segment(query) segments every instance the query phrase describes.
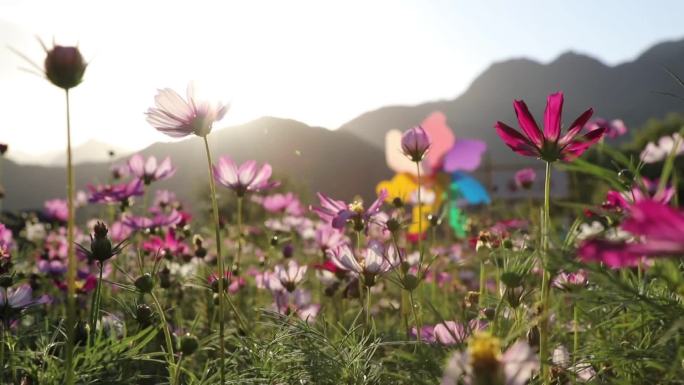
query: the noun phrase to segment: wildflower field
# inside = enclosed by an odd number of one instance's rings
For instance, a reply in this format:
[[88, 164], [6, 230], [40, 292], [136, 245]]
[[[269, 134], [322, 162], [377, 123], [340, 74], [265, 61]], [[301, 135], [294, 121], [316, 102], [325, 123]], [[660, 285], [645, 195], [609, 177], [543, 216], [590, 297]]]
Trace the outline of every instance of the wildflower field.
[[[198, 98], [191, 83], [184, 95], [166, 87], [149, 96], [150, 106], [145, 115], [150, 128], [174, 138], [200, 136], [196, 151], [206, 156], [205, 169], [195, 171], [207, 181], [197, 202], [180, 202], [172, 191], [155, 188], [159, 181], [171, 178], [185, 165], [137, 154], [113, 164], [110, 173], [84, 187], [75, 184], [71, 151], [70, 93], [87, 79], [87, 64], [76, 46], [45, 47], [46, 58], [25, 58], [46, 79], [45, 87], [61, 87], [68, 119], [62, 123], [68, 140], [64, 197], [46, 201], [42, 211], [3, 214], [0, 219], [0, 384], [445, 384], [499, 385], [550, 384], [684, 384], [684, 212], [679, 207], [684, 146], [680, 127], [632, 150], [611, 146], [606, 139], [627, 133], [622, 121], [596, 119], [590, 105], [580, 116], [563, 116], [564, 93], [550, 89], [545, 111], [530, 111], [523, 100], [511, 100], [517, 122], [491, 116], [492, 127], [511, 152], [536, 160], [541, 167], [516, 170], [509, 186], [523, 198], [508, 201], [493, 197], [474, 175], [488, 146], [482, 141], [455, 137], [438, 113], [421, 125], [387, 133], [386, 160], [395, 177], [377, 183], [375, 198], [333, 196], [322, 190], [309, 202], [272, 175], [279, 165], [248, 160], [239, 163], [228, 154], [211, 153], [212, 127], [230, 112], [228, 105]], [[553, 170], [576, 179], [569, 198], [552, 197]], [[543, 186], [541, 199], [528, 192], [534, 185]], [[204, 201], [211, 210], [190, 210]], [[3, 155], [11, 149], [11, 143], [0, 146]]]

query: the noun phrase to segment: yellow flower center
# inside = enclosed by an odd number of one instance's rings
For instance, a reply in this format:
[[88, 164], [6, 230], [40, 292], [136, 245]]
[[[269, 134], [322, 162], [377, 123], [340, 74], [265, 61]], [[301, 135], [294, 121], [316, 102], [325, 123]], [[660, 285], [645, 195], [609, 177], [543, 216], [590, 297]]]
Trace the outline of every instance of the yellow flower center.
[[501, 349], [500, 340], [488, 333], [479, 333], [470, 338], [468, 348], [468, 352], [470, 360], [470, 363], [476, 373], [484, 371], [497, 371], [500, 363]]
[[359, 214], [361, 214], [364, 212], [363, 201], [359, 200], [356, 200], [349, 204], [349, 210]]

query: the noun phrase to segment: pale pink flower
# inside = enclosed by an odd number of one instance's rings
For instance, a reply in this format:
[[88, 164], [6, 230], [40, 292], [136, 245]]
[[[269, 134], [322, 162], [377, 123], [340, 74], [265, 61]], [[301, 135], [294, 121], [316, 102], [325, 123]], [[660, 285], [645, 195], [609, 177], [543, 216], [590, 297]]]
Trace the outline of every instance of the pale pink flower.
[[270, 165], [266, 163], [260, 168], [257, 167], [257, 162], [253, 160], [248, 161], [239, 166], [228, 156], [221, 156], [217, 164], [212, 166], [215, 180], [222, 185], [235, 191], [238, 196], [243, 196], [248, 193], [258, 192], [278, 186], [278, 182], [268, 181], [272, 173], [272, 169]]
[[135, 154], [129, 159], [128, 164], [132, 175], [143, 181], [145, 185], [149, 185], [152, 182], [167, 179], [175, 175], [176, 169], [171, 163], [170, 157], [166, 157], [159, 165], [155, 156], [150, 156], [146, 161], [143, 156], [139, 154]]
[[148, 122], [156, 129], [169, 136], [177, 138], [193, 134], [204, 137], [211, 132], [213, 124], [223, 118], [229, 107], [221, 103], [212, 104], [206, 101], [196, 100], [194, 85], [190, 82], [186, 90], [187, 100], [183, 99], [178, 93], [171, 89], [167, 88], [159, 90], [155, 98], [156, 107], [149, 108], [146, 114]]

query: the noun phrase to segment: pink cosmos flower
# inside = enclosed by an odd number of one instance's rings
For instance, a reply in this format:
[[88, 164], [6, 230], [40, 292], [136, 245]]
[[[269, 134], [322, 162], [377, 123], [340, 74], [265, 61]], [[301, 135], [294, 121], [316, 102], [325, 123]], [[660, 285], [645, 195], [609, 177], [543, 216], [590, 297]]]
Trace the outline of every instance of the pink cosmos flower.
[[487, 323], [480, 320], [473, 319], [466, 324], [460, 323], [453, 321], [445, 321], [434, 326], [433, 332], [435, 339], [435, 341], [443, 345], [453, 345], [463, 343], [473, 332], [482, 331], [487, 328]]
[[238, 196], [242, 197], [247, 193], [258, 192], [270, 189], [277, 186], [278, 182], [268, 181], [272, 173], [272, 169], [270, 165], [266, 163], [258, 169], [256, 161], [252, 160], [246, 162], [239, 166], [228, 156], [222, 156], [219, 160], [217, 164], [212, 166], [215, 180], [224, 186], [235, 191]]
[[368, 224], [376, 218], [380, 212], [380, 208], [388, 195], [387, 190], [383, 189], [380, 192], [376, 200], [365, 210], [362, 201], [358, 200], [348, 204], [343, 201], [333, 199], [321, 193], [317, 193], [321, 206], [311, 208], [323, 221], [331, 224], [334, 229], [342, 230], [348, 222], [353, 222], [355, 231], [368, 230]]
[[183, 219], [182, 214], [176, 210], [173, 210], [167, 214], [163, 213], [158, 213], [151, 218], [131, 215], [124, 215], [121, 221], [123, 224], [134, 230], [140, 230], [156, 228], [163, 228], [179, 224]]
[[283, 288], [284, 288], [289, 292], [293, 292], [298, 284], [304, 279], [306, 273], [308, 268], [306, 265], [300, 267], [295, 260], [289, 260], [287, 266], [280, 265], [276, 265], [274, 269], [274, 273], [280, 282]]
[[660, 137], [657, 143], [651, 142], [648, 143], [640, 155], [641, 160], [645, 163], [656, 163], [665, 160], [675, 147], [676, 143], [679, 142], [679, 146], [675, 153], [675, 157], [684, 154], [684, 141], [678, 132], [673, 134], [673, 135]]
[[105, 203], [109, 204], [116, 203], [123, 203], [128, 202], [129, 198], [136, 196], [142, 196], [144, 193], [142, 180], [136, 179], [132, 179], [130, 182], [116, 185], [97, 185], [99, 186], [88, 185], [89, 195], [88, 201], [91, 203]]
[[187, 100], [183, 99], [178, 93], [171, 89], [161, 89], [155, 97], [156, 107], [147, 109], [147, 121], [157, 130], [171, 137], [178, 138], [193, 134], [204, 137], [211, 132], [213, 124], [223, 118], [230, 106], [219, 103], [213, 104], [206, 101], [196, 100], [194, 86], [191, 82], [186, 90]]
[[675, 192], [674, 186], [668, 185], [660, 192], [658, 188], [658, 181], [642, 177], [642, 186], [636, 185], [630, 190], [622, 192], [612, 190], [608, 191], [606, 195], [606, 199], [602, 206], [605, 210], [625, 210], [637, 202], [649, 200], [665, 204], [669, 203], [674, 196]]
[[163, 238], [159, 236], [153, 236], [144, 242], [142, 246], [143, 250], [147, 251], [158, 258], [169, 257], [167, 258], [179, 257], [191, 254], [191, 250], [189, 246], [178, 237], [173, 229], [169, 229]]
[[602, 138], [606, 127], [601, 127], [586, 134], [580, 138], [576, 138], [594, 112], [591, 108], [578, 117], [570, 126], [565, 135], [561, 136], [561, 120], [563, 101], [563, 92], [559, 92], [549, 95], [544, 116], [544, 129], [542, 133], [535, 120], [529, 111], [527, 105], [521, 100], [514, 101], [514, 107], [522, 133], [499, 121], [495, 125], [498, 134], [509, 148], [520, 155], [536, 157], [549, 162], [560, 160], [569, 161], [581, 155], [592, 145]]
[[286, 315], [295, 314], [303, 321], [310, 323], [314, 322], [320, 310], [320, 304], [312, 304], [312, 298], [311, 293], [302, 289], [298, 289], [293, 292], [281, 291], [274, 293], [276, 310], [281, 314]]
[[12, 231], [6, 227], [3, 223], [0, 223], [0, 245], [3, 245], [9, 247], [13, 246], [14, 242], [13, 239]]
[[304, 209], [297, 196], [292, 193], [288, 193], [286, 194], [275, 194], [264, 197], [261, 203], [265, 210], [271, 213], [284, 213], [297, 216], [304, 214]]
[[49, 302], [49, 297], [45, 296], [38, 298], [33, 297], [31, 286], [26, 284], [13, 288], [8, 288], [0, 287], [0, 319], [7, 325], [20, 316], [22, 312], [31, 307]]
[[44, 210], [45, 214], [48, 218], [52, 220], [56, 220], [62, 222], [66, 222], [68, 218], [68, 209], [66, 200], [60, 199], [52, 199], [44, 202]]
[[399, 261], [395, 253], [385, 250], [384, 246], [378, 242], [370, 242], [367, 247], [355, 253], [346, 243], [333, 250], [328, 250], [325, 254], [341, 269], [349, 271], [356, 275], [361, 276], [365, 285], [370, 287], [374, 285], [377, 276], [385, 273], [391, 270], [398, 265]]
[[602, 118], [598, 118], [588, 123], [586, 127], [588, 131], [593, 131], [600, 128], [605, 128], [605, 135], [609, 138], [615, 138], [623, 135], [627, 133], [628, 129], [624, 122], [619, 119], [607, 120]]
[[636, 237], [638, 241], [630, 242], [622, 242], [599, 239], [586, 240], [579, 248], [578, 253], [584, 262], [597, 261], [602, 262], [612, 268], [618, 268], [636, 265], [643, 257], [684, 256], [684, 213], [661, 203], [647, 200], [636, 203], [630, 207], [627, 219], [622, 222], [621, 228]]
[[110, 171], [113, 179], [115, 180], [119, 180], [125, 178], [130, 175], [130, 168], [128, 164], [115, 164], [111, 166]]
[[531, 188], [536, 178], [536, 172], [531, 168], [525, 168], [520, 170], [515, 173], [514, 178], [515, 184], [517, 188], [527, 189]]
[[567, 273], [565, 272], [561, 272], [554, 278], [552, 282], [552, 286], [562, 290], [572, 290], [576, 288], [586, 287], [588, 281], [587, 278], [587, 273], [581, 269], [576, 272]]
[[142, 180], [145, 185], [148, 185], [152, 182], [167, 179], [175, 175], [176, 169], [171, 163], [170, 157], [166, 157], [159, 165], [155, 156], [150, 156], [146, 162], [142, 155], [136, 154], [129, 159], [128, 164], [132, 175]]
[[425, 130], [419, 125], [408, 130], [402, 134], [401, 143], [403, 152], [411, 161], [416, 162], [422, 161], [425, 155], [429, 150], [431, 145], [431, 141], [429, 136]]
[[322, 224], [316, 228], [315, 233], [315, 238], [316, 244], [321, 250], [321, 251], [325, 252], [329, 249], [334, 249], [340, 245], [345, 242], [346, 238], [342, 232], [338, 231], [329, 225], [327, 224]]

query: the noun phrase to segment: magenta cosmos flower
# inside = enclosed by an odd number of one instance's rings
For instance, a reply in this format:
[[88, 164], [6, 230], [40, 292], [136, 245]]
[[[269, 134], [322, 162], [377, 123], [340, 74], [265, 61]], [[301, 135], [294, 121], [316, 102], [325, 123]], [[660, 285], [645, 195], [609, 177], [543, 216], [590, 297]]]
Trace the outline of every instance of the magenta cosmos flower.
[[609, 138], [614, 138], [627, 134], [628, 129], [624, 122], [619, 119], [607, 120], [602, 118], [598, 118], [587, 124], [587, 130], [592, 131], [601, 128], [605, 128], [605, 135]]
[[618, 268], [636, 265], [644, 257], [684, 256], [684, 212], [676, 210], [662, 203], [651, 201], [640, 201], [630, 207], [629, 216], [621, 225], [621, 229], [633, 235], [639, 240], [632, 242], [622, 242], [599, 239], [588, 240], [581, 245], [578, 253], [584, 262], [596, 261], [602, 262], [612, 268]]
[[170, 157], [166, 157], [161, 163], [158, 163], [156, 157], [150, 156], [146, 161], [143, 156], [139, 154], [136, 154], [131, 157], [128, 162], [131, 174], [143, 181], [146, 186], [155, 181], [167, 179], [175, 175], [176, 169], [171, 163]]
[[416, 126], [403, 133], [401, 140], [402, 150], [405, 155], [414, 162], [421, 162], [431, 145], [431, 141], [429, 136], [425, 130], [420, 126]]
[[129, 198], [136, 196], [142, 196], [144, 193], [142, 180], [137, 179], [133, 179], [129, 182], [115, 185], [103, 185], [93, 186], [91, 185], [87, 186], [90, 193], [88, 200], [91, 203], [105, 203], [109, 204], [114, 203], [121, 203], [128, 202]]
[[368, 230], [368, 224], [374, 220], [380, 213], [380, 207], [388, 195], [387, 189], [382, 189], [376, 200], [366, 209], [364, 209], [362, 200], [357, 200], [348, 204], [343, 201], [333, 199], [319, 192], [317, 194], [321, 206], [310, 208], [325, 222], [331, 224], [334, 229], [342, 230], [348, 222], [354, 223], [354, 231]]
[[241, 197], [248, 193], [263, 191], [277, 186], [278, 182], [268, 181], [272, 173], [272, 169], [270, 165], [266, 163], [259, 168], [256, 161], [252, 160], [246, 162], [238, 166], [229, 156], [221, 156], [217, 164], [212, 166], [215, 180], [222, 185], [230, 189], [234, 190], [237, 195]]
[[66, 200], [60, 199], [52, 199], [44, 202], [44, 213], [48, 218], [52, 220], [56, 220], [62, 222], [66, 222], [68, 217], [68, 209]]
[[514, 176], [515, 185], [519, 188], [527, 189], [531, 188], [536, 178], [536, 174], [533, 168], [525, 168], [516, 172]]
[[191, 82], [187, 88], [187, 100], [183, 99], [176, 91], [167, 88], [159, 90], [155, 98], [156, 107], [151, 108], [146, 112], [148, 122], [157, 130], [169, 136], [177, 138], [193, 134], [204, 137], [210, 133], [214, 123], [222, 119], [230, 106], [219, 103], [213, 104], [195, 99], [195, 88]]
[[544, 116], [544, 131], [540, 129], [523, 100], [516, 100], [513, 104], [522, 133], [499, 121], [495, 125], [498, 134], [507, 146], [520, 155], [536, 157], [548, 162], [559, 160], [569, 161], [579, 156], [604, 135], [606, 127], [600, 127], [579, 138], [576, 137], [584, 127], [593, 113], [593, 109], [588, 109], [573, 122], [566, 133], [561, 137], [561, 120], [563, 101], [563, 92], [559, 92], [549, 95]]

